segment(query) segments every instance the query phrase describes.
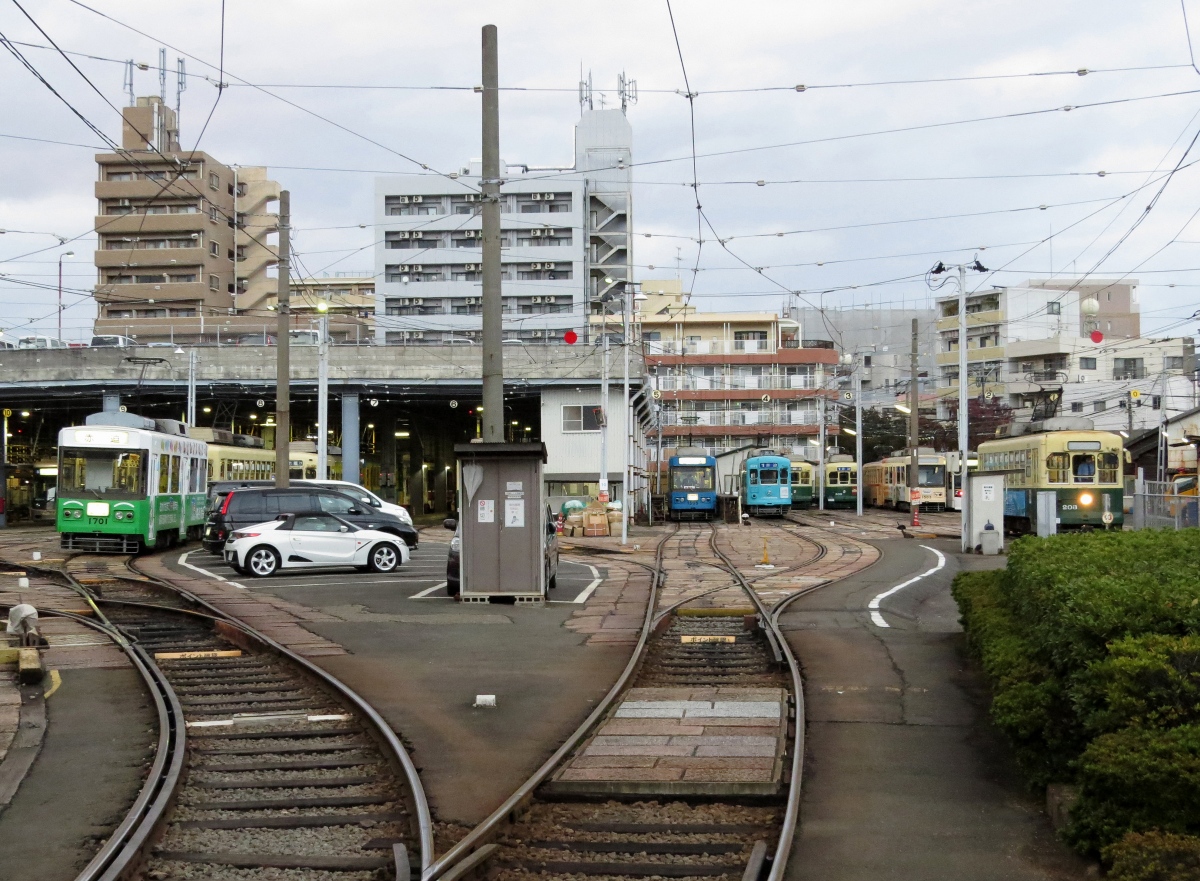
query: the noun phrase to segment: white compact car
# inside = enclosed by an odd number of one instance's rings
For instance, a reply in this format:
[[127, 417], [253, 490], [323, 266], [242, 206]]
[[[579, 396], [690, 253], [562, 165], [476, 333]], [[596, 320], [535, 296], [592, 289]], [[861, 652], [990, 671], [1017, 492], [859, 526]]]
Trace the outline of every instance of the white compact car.
[[300, 482], [310, 485], [318, 485], [330, 488], [357, 499], [366, 505], [395, 516], [408, 525], [413, 526], [411, 516], [404, 507], [384, 500], [369, 490], [359, 484], [341, 480], [329, 479], [324, 480], [312, 479], [306, 479]]
[[409, 561], [409, 551], [404, 541], [388, 533], [360, 528], [338, 516], [324, 512], [279, 515], [279, 519], [234, 531], [226, 542], [223, 551], [225, 561], [240, 573], [257, 577], [267, 577], [283, 569], [300, 569], [351, 566], [363, 571], [392, 572]]

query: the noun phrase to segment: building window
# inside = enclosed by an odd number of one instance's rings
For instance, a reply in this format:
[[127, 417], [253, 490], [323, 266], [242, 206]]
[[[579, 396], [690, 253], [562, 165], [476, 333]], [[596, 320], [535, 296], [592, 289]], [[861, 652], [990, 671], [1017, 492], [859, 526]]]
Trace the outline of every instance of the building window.
[[1094, 401], [1093, 404], [1093, 412], [1097, 413], [1104, 412], [1106, 408], [1106, 401]]
[[1162, 397], [1157, 395], [1151, 397], [1152, 409], [1156, 410], [1160, 410], [1162, 406]]
[[598, 405], [562, 405], [562, 431], [567, 432], [598, 432], [600, 428], [599, 413], [601, 409]]
[[1057, 301], [1047, 303], [1047, 315], [1061, 315], [1061, 303]]
[[220, 280], [218, 276], [213, 275], [209, 277], [209, 289], [215, 291], [220, 290]]
[[1079, 368], [1082, 370], [1097, 370], [1097, 359], [1093, 357], [1081, 357], [1079, 360]]
[[133, 174], [130, 172], [109, 172], [106, 179], [109, 181], [129, 181], [133, 180]]
[[1071, 412], [1076, 413], [1082, 413], [1084, 409], [1083, 402], [1072, 402], [1071, 407]]
[[211, 242], [209, 248], [210, 254], [213, 256], [219, 256], [219, 244], [216, 242]]
[[219, 175], [212, 171], [209, 175], [209, 183], [210, 189], [216, 190], [219, 189], [220, 183]]
[[1184, 356], [1164, 356], [1163, 363], [1164, 370], [1177, 370], [1182, 371], [1184, 368]]

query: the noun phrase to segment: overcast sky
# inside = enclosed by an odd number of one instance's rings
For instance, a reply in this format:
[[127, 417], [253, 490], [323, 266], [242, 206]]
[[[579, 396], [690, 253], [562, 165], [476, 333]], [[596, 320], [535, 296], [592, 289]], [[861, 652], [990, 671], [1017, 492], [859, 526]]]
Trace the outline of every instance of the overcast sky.
[[[661, 0], [605, 3], [226, 2], [224, 30], [225, 91], [213, 110], [222, 40], [221, 3], [89, 2], [110, 20], [68, 0], [18, 0], [24, 9], [64, 51], [157, 65], [158, 46], [168, 44], [168, 65], [186, 53], [189, 86], [182, 98], [182, 144], [192, 148], [211, 109], [199, 147], [227, 164], [266, 165], [292, 195], [296, 247], [309, 273], [371, 270], [373, 174], [455, 169], [479, 154], [480, 27], [499, 26], [501, 86], [501, 123], [501, 153], [510, 163], [570, 164], [581, 68], [592, 75], [598, 105], [615, 106], [617, 75], [623, 71], [639, 86], [639, 101], [627, 110], [634, 132], [636, 278], [673, 277], [678, 258], [684, 283], [702, 310], [777, 311], [791, 292], [825, 308], [910, 305], [931, 299], [924, 273], [937, 261], [981, 260], [992, 272], [971, 285], [1012, 284], [1051, 273], [1140, 279], [1144, 332], [1196, 334], [1200, 282], [1200, 187], [1200, 142], [1183, 158], [1200, 129], [1200, 73], [1192, 67], [1180, 0], [968, 3], [947, 0], [723, 3], [677, 0], [672, 6], [694, 104], [699, 195], [707, 220], [698, 254], [688, 103], [667, 5]], [[9, 339], [33, 329], [54, 333], [56, 292], [28, 285], [55, 285], [59, 253], [76, 251], [64, 274], [67, 289], [91, 289], [96, 134], [7, 51], [0, 56], [0, 228], [81, 237], [62, 248], [48, 235], [9, 232], [0, 237], [0, 327]], [[118, 141], [123, 103], [123, 63], [71, 56], [102, 97], [53, 50], [16, 46], [77, 112]], [[13, 42], [49, 45], [20, 7], [0, 3], [0, 33]], [[68, 292], [65, 337], [88, 334], [94, 310], [88, 298]], [[158, 93], [157, 71], [136, 73], [138, 95]], [[1187, 0], [1193, 34], [1200, 42], [1200, 0]], [[1104, 261], [1152, 202], [1153, 210]]]

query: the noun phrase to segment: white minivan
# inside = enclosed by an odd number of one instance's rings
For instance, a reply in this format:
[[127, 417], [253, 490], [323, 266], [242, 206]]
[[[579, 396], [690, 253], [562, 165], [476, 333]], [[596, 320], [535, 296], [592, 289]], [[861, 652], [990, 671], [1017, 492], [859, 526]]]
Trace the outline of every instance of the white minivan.
[[412, 525], [412, 519], [407, 509], [402, 506], [383, 500], [369, 490], [358, 484], [340, 480], [326, 479], [328, 480], [304, 479], [295, 482], [300, 483], [322, 485], [359, 499], [366, 504], [385, 513], [394, 515], [408, 525]]

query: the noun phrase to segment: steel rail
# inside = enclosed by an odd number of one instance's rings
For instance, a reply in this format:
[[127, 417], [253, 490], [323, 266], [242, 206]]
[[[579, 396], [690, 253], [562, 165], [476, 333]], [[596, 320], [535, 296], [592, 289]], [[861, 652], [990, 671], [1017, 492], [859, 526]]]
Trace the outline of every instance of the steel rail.
[[792, 842], [798, 823], [805, 741], [805, 709], [802, 678], [795, 655], [779, 630], [777, 621], [747, 580], [717, 546], [716, 538], [718, 533], [714, 523], [710, 537], [710, 545], [715, 555], [725, 563], [728, 570], [740, 584], [759, 611], [759, 618], [770, 641], [786, 662], [791, 674], [793, 691], [795, 698], [795, 734], [792, 746], [793, 752], [791, 776], [784, 817], [771, 869], [766, 881], [783, 881]]
[[[421, 868], [424, 873], [432, 861], [434, 849], [432, 820], [427, 800], [415, 765], [398, 737], [378, 711], [347, 685], [317, 665], [279, 643], [269, 636], [240, 621], [187, 590], [141, 571], [129, 560], [126, 565], [137, 576], [124, 578], [135, 583], [148, 581], [169, 590], [202, 607], [222, 622], [239, 630], [290, 662], [299, 666], [343, 698], [368, 720], [402, 771], [417, 821]], [[124, 576], [112, 575], [117, 579]]]
[[421, 881], [433, 881], [456, 871], [479, 848], [489, 844], [488, 838], [498, 832], [503, 822], [512, 820], [517, 810], [531, 799], [535, 790], [572, 750], [590, 734], [595, 725], [601, 721], [615, 701], [623, 692], [644, 659], [646, 647], [654, 626], [656, 601], [663, 578], [662, 559], [667, 541], [679, 532], [677, 524], [674, 529], [660, 540], [656, 546], [655, 569], [651, 579], [650, 594], [639, 638], [631, 657], [618, 679], [583, 722], [557, 750], [515, 791], [491, 814], [449, 850], [423, 873]]

